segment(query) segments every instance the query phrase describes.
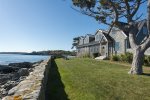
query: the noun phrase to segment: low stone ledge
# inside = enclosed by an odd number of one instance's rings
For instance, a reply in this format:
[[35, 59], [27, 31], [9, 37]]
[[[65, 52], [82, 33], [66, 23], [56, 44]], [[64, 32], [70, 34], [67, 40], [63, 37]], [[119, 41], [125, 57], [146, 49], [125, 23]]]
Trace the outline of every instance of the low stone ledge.
[[1, 100], [45, 100], [45, 92], [48, 76], [49, 71], [51, 64], [51, 58], [49, 58], [49, 59], [42, 62], [33, 69], [33, 72], [30, 73], [28, 77], [26, 77], [26, 79], [21, 82], [16, 86], [10, 90], [9, 89], [8, 96], [5, 97]]

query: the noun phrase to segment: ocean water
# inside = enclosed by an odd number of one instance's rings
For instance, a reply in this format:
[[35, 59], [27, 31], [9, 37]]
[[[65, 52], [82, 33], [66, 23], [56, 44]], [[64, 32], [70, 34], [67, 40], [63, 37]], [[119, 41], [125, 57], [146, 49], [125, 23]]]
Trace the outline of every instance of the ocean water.
[[13, 54], [0, 54], [0, 65], [9, 65], [7, 64], [12, 63], [27, 62], [36, 62], [41, 60], [45, 60], [49, 58], [50, 56], [35, 55], [27, 55]]

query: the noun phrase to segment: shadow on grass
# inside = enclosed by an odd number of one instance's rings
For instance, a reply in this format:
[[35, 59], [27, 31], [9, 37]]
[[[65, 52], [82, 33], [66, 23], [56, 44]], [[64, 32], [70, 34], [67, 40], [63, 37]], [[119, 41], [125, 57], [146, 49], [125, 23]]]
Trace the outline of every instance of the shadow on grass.
[[52, 65], [50, 69], [48, 82], [46, 92], [46, 96], [45, 100], [69, 100], [68, 97], [68, 96], [65, 91], [64, 89], [65, 87], [61, 80], [61, 77], [59, 72], [58, 69], [56, 62], [53, 60], [52, 63]]
[[150, 76], [150, 73], [143, 73], [142, 75], [146, 76]]

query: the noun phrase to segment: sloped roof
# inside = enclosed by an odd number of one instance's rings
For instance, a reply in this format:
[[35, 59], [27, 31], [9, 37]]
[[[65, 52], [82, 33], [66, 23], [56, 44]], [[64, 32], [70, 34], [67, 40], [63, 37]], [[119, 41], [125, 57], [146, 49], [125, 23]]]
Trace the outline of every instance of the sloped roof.
[[80, 38], [85, 38], [85, 36], [80, 36]]
[[104, 35], [108, 42], [113, 42], [113, 40], [111, 36], [106, 32], [108, 31], [103, 30], [98, 30], [95, 34], [95, 35], [100, 31], [102, 31], [100, 32]]
[[90, 34], [86, 34], [86, 36], [83, 38], [85, 39], [87, 35], [91, 40], [92, 39], [95, 39], [95, 35]]
[[76, 46], [79, 47], [91, 46], [100, 44], [100, 42], [98, 41], [92, 41], [92, 42], [85, 44]]
[[[138, 31], [139, 32], [135, 34], [138, 34], [144, 25], [148, 25], [146, 23], [147, 20], [146, 19], [136, 22], [137, 27]], [[129, 33], [125, 31], [123, 31], [128, 37], [129, 35]]]
[[113, 42], [113, 38], [108, 34], [104, 32], [103, 33], [104, 35], [108, 41], [109, 42]]
[[91, 37], [95, 37], [95, 36], [91, 34], [87, 34], [87, 36]]
[[106, 30], [100, 29], [96, 31], [95, 34], [95, 35], [99, 32], [103, 32], [107, 33], [109, 31]]

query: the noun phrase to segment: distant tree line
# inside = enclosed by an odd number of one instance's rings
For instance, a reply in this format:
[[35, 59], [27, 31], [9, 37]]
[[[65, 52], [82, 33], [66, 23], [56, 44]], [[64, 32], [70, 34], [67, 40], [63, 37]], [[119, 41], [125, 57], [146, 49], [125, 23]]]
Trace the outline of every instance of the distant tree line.
[[34, 51], [30, 53], [27, 54], [32, 55], [51, 55], [59, 57], [61, 57], [65, 55], [74, 56], [76, 56], [76, 52], [75, 51], [71, 51], [59, 50], [49, 50], [47, 51]]

